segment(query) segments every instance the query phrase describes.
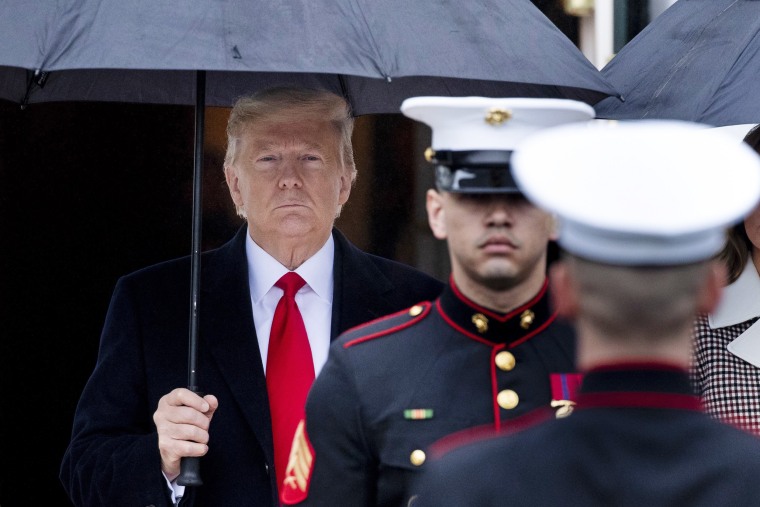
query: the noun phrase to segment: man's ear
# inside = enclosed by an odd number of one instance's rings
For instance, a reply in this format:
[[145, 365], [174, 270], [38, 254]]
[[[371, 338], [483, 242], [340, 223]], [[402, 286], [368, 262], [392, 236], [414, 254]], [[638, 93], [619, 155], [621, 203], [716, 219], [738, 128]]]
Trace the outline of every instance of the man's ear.
[[426, 207], [429, 225], [434, 236], [438, 239], [443, 240], [447, 238], [447, 232], [445, 220], [445, 212], [443, 204], [445, 197], [444, 195], [433, 189], [428, 189], [426, 196]]
[[699, 297], [697, 301], [697, 311], [701, 313], [710, 313], [714, 311], [718, 304], [722, 295], [727, 279], [727, 268], [722, 262], [715, 260], [710, 262], [707, 274], [699, 292]]
[[548, 219], [549, 221], [549, 239], [553, 241], [557, 241], [559, 236], [559, 218], [554, 214], [550, 214]]
[[344, 167], [341, 174], [340, 179], [339, 199], [338, 202], [339, 206], [344, 205], [348, 200], [353, 184], [355, 180], [355, 173], [352, 173], [349, 168]]
[[552, 303], [554, 308], [560, 316], [568, 320], [572, 320], [577, 316], [579, 308], [579, 300], [575, 281], [566, 262], [561, 260], [556, 260], [550, 267], [550, 273], [549, 273], [551, 288]]
[[237, 208], [243, 205], [241, 192], [239, 186], [239, 182], [236, 170], [232, 164], [224, 166], [224, 171], [225, 177], [231, 197]]

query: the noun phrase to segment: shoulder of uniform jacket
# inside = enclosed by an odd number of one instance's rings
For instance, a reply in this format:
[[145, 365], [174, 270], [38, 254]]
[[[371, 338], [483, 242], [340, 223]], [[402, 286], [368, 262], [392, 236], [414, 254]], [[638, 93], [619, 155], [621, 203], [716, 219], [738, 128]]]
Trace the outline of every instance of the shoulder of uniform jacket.
[[341, 336], [342, 348], [349, 348], [362, 343], [394, 333], [412, 326], [420, 322], [430, 313], [433, 304], [429, 301], [423, 301], [407, 309], [378, 318], [345, 331]]

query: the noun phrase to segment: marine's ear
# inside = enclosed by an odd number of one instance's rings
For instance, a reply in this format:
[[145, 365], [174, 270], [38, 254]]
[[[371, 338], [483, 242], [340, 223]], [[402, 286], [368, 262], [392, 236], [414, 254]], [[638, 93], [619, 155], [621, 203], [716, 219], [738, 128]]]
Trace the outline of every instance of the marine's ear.
[[714, 311], [718, 304], [722, 295], [724, 286], [726, 285], [727, 277], [727, 268], [723, 263], [717, 260], [712, 260], [708, 267], [708, 272], [699, 290], [699, 294], [697, 302], [697, 311], [701, 313], [710, 313]]
[[437, 239], [444, 240], [447, 238], [447, 231], [445, 217], [445, 211], [443, 203], [445, 196], [441, 193], [433, 189], [428, 189], [426, 196], [426, 207], [429, 225], [433, 234]]
[[579, 308], [579, 300], [576, 283], [566, 262], [560, 259], [552, 263], [549, 274], [551, 286], [552, 305], [561, 317], [571, 320], [577, 316]]

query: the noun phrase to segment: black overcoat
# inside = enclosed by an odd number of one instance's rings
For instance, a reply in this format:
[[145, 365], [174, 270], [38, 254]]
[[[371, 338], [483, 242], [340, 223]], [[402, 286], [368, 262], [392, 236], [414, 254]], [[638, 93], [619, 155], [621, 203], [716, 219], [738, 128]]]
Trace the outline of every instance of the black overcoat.
[[[157, 435], [152, 417], [160, 398], [173, 389], [187, 386], [190, 261], [188, 257], [151, 266], [119, 279], [104, 324], [96, 366], [83, 391], [73, 422], [73, 436], [62, 463], [61, 480], [76, 506], [149, 506], [162, 507], [170, 505], [167, 485], [161, 472]], [[278, 504], [273, 463], [273, 444], [265, 378], [253, 322], [245, 247], [245, 225], [229, 243], [202, 255], [197, 374], [200, 389], [219, 398], [219, 407], [212, 421], [208, 454], [201, 459], [201, 475], [204, 485], [188, 489], [181, 505], [266, 507]], [[334, 229], [335, 255], [332, 336], [359, 324], [437, 296], [445, 284], [405, 265], [362, 252]]]

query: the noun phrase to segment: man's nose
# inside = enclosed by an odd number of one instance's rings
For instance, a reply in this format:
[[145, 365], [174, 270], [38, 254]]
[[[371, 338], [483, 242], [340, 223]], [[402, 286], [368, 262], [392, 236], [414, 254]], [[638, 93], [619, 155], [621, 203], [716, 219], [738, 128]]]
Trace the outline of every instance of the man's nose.
[[279, 182], [279, 186], [284, 189], [291, 188], [301, 188], [303, 185], [303, 181], [301, 177], [299, 164], [297, 160], [286, 158], [282, 162]]
[[487, 225], [493, 227], [500, 227], [512, 225], [514, 218], [514, 214], [513, 205], [508, 200], [496, 198], [491, 198], [488, 203], [487, 207], [486, 220]]

